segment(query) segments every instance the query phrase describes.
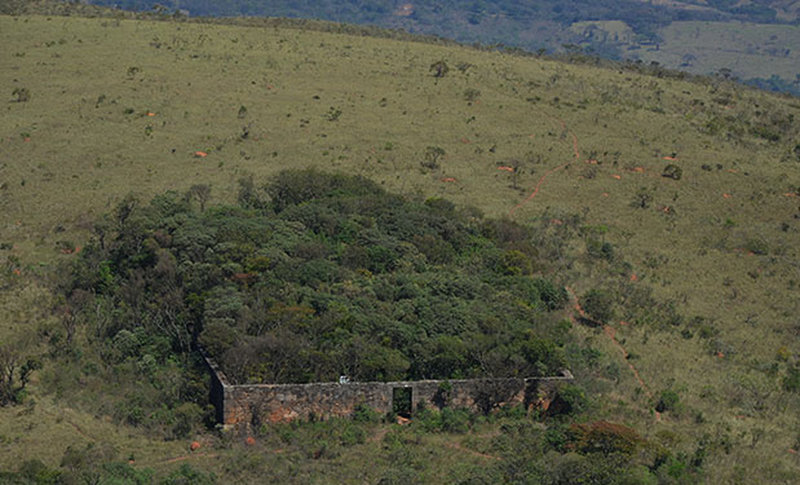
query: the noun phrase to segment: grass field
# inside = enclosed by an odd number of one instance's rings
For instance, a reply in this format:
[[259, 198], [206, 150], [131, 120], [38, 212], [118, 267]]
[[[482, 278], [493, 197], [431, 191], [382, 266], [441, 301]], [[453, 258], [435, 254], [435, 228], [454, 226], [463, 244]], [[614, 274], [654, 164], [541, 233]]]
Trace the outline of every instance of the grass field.
[[[793, 81], [799, 72], [797, 67], [800, 61], [800, 52], [797, 47], [800, 43], [800, 27], [787, 25], [766, 25], [739, 23], [705, 22], [694, 21], [690, 22], [674, 22], [658, 32], [663, 39], [659, 50], [643, 49], [639, 50], [641, 59], [648, 62], [654, 60], [671, 68], [680, 68], [698, 74], [714, 73], [726, 67], [743, 79], [758, 77], [768, 78], [773, 74], [788, 80]], [[690, 60], [684, 59], [688, 55], [695, 56]]]
[[[656, 421], [617, 349], [600, 329], [577, 329], [622, 367], [618, 386], [603, 391], [601, 415], [631, 424], [648, 436], [669, 436], [686, 448], [705, 436], [711, 444], [706, 466], [711, 482], [787, 482], [798, 475], [798, 455], [789, 452], [798, 439], [798, 395], [782, 390], [782, 379], [800, 356], [797, 286], [800, 279], [798, 259], [800, 160], [797, 147], [800, 102], [715, 81], [688, 82], [451, 47], [287, 29], [85, 18], [0, 16], [0, 91], [3, 101], [0, 131], [0, 261], [5, 262], [0, 303], [0, 340], [36, 339], [38, 330], [52, 323], [47, 282], [59, 263], [75, 256], [62, 249], [86, 245], [93, 220], [131, 192], [146, 198], [166, 190], [186, 191], [192, 184], [210, 183], [215, 201], [235, 201], [238, 179], [252, 175], [259, 181], [287, 167], [313, 167], [363, 175], [403, 194], [444, 197], [494, 216], [509, 216], [522, 222], [580, 214], [625, 256], [641, 284], [650, 285], [659, 298], [673, 301], [682, 315], [705, 317], [711, 335], [701, 339], [700, 329], [657, 322], [645, 326], [617, 325], [617, 335], [651, 391], [676, 390], [686, 410]], [[157, 442], [45, 395], [34, 386], [37, 404], [25, 416], [19, 408], [0, 408], [0, 467], [12, 467], [23, 453], [56, 465], [66, 446], [103, 436], [150, 467], [185, 452], [186, 444]], [[336, 473], [353, 478], [357, 467], [348, 460], [374, 460], [376, 452], [367, 443], [308, 473]], [[423, 439], [419, 451], [444, 464], [459, 460], [480, 464], [483, 458], [442, 445], [439, 435]], [[561, 277], [579, 293], [609, 281], [604, 274], [579, 266]], [[253, 459], [260, 466], [292, 467], [292, 458], [279, 453]], [[423, 167], [429, 146], [445, 150], [437, 168]], [[668, 163], [682, 168], [680, 181], [660, 176]], [[433, 77], [430, 67], [441, 60], [450, 68], [444, 77]], [[200, 466], [231, 474], [214, 460], [197, 460]], [[231, 453], [231, 445], [217, 444], [215, 454]], [[517, 166], [516, 175], [497, 167]]]
[[620, 58], [639, 60], [647, 64], [655, 62], [670, 69], [677, 69], [699, 75], [715, 74], [725, 69], [738, 79], [767, 78], [775, 75], [791, 83], [797, 79], [800, 54], [797, 48], [800, 43], [800, 28], [792, 25], [762, 24], [735, 22], [675, 21], [658, 30], [659, 42], [642, 44], [628, 25], [620, 21], [584, 21], [571, 24], [570, 31], [594, 43], [618, 46]]

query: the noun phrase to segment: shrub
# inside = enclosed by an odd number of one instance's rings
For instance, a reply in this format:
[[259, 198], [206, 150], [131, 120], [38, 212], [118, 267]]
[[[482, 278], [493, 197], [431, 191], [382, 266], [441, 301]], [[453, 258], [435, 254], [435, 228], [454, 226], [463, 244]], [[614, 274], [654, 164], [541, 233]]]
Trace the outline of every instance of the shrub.
[[526, 275], [531, 273], [532, 269], [530, 258], [520, 251], [516, 250], [510, 250], [503, 253], [500, 258], [497, 269], [500, 274], [507, 275]]
[[624, 425], [602, 421], [591, 422], [593, 423], [579, 424], [570, 425], [571, 442], [570, 447], [581, 453], [602, 453], [606, 455], [617, 453], [630, 456], [634, 454], [644, 442], [635, 430]]
[[461, 409], [455, 409], [447, 407], [441, 410], [441, 428], [443, 432], [460, 433], [465, 433], [469, 430], [470, 416], [469, 410]]
[[614, 260], [614, 249], [612, 244], [608, 242], [602, 242], [594, 238], [589, 238], [586, 242], [587, 252], [591, 258], [602, 259], [611, 262]]
[[415, 421], [424, 432], [438, 432], [442, 430], [442, 413], [431, 409], [422, 409], [415, 414]]
[[557, 392], [549, 406], [546, 414], [550, 416], [567, 415], [575, 415], [584, 411], [588, 405], [588, 400], [585, 391], [582, 387], [569, 384], [565, 384]]
[[213, 356], [222, 356], [237, 342], [237, 334], [235, 329], [226, 323], [218, 320], [213, 320], [207, 324], [201, 333], [198, 338], [198, 343]]
[[767, 242], [763, 238], [757, 237], [748, 240], [745, 244], [745, 249], [757, 255], [765, 255], [769, 253], [769, 248]]
[[464, 99], [468, 102], [473, 102], [477, 100], [480, 96], [481, 95], [481, 91], [473, 88], [469, 88], [464, 91]]
[[369, 406], [362, 404], [360, 404], [355, 407], [352, 418], [355, 422], [364, 423], [375, 423], [379, 422], [381, 417], [381, 413], [380, 413]]
[[585, 294], [581, 300], [581, 303], [584, 310], [590, 317], [601, 323], [605, 323], [611, 320], [615, 314], [613, 309], [614, 301], [612, 296], [609, 291], [604, 290], [592, 289]]
[[439, 159], [446, 154], [445, 150], [443, 148], [436, 146], [428, 146], [425, 151], [424, 156], [425, 161], [421, 162], [422, 167], [431, 170], [437, 170], [440, 166]]
[[668, 164], [664, 169], [662, 173], [662, 177], [670, 178], [676, 180], [680, 180], [682, 177], [682, 172], [683, 174], [682, 168], [674, 164]]
[[680, 402], [680, 398], [678, 394], [674, 391], [670, 390], [663, 390], [655, 407], [655, 411], [661, 412], [672, 411], [676, 410], [679, 406]]
[[431, 64], [429, 71], [430, 70], [432, 72], [434, 77], [438, 78], [442, 78], [446, 76], [449, 71], [449, 67], [444, 60], [440, 60]]
[[783, 387], [786, 391], [791, 392], [800, 393], [800, 368], [796, 365], [789, 368], [786, 375], [783, 379], [782, 383]]
[[[18, 483], [54, 484], [61, 483], [60, 478], [61, 473], [57, 470], [51, 470], [41, 461], [37, 459], [31, 459], [23, 462], [19, 467], [18, 474], [22, 479]], [[4, 477], [0, 474], [0, 482], [2, 482]], [[16, 483], [12, 481], [11, 483]]]
[[27, 88], [24, 87], [20, 88], [15, 88], [11, 94], [16, 97], [16, 102], [25, 102], [29, 101], [30, 97], [30, 92]]
[[180, 468], [169, 474], [161, 483], [165, 485], [212, 485], [216, 483], [216, 476], [212, 473], [207, 474], [201, 471], [193, 469], [189, 464], [183, 464]]
[[647, 188], [643, 187], [638, 190], [634, 196], [633, 200], [631, 202], [631, 206], [637, 208], [641, 208], [645, 209], [650, 207], [654, 199], [652, 194]]

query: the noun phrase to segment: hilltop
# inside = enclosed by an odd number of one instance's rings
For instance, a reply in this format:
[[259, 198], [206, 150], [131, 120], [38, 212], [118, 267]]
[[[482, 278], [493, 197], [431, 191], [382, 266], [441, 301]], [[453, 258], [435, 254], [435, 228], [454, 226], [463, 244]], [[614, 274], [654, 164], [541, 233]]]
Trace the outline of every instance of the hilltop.
[[252, 1], [210, 2], [203, 0], [187, 0], [171, 2], [94, 0], [92, 4], [113, 6], [129, 10], [175, 12], [196, 17], [264, 16], [324, 20], [403, 30], [414, 33], [432, 35], [495, 47], [573, 55], [577, 52], [611, 59], [660, 64], [665, 67], [703, 75], [733, 76], [766, 89], [800, 94], [798, 83], [799, 10], [795, 1], [653, 1], [633, 0], [594, 1], [572, 0], [566, 1], [544, 0], [516, 2], [501, 0], [448, 2], [446, 9], [437, 4], [399, 1], [357, 2], [353, 1], [321, 2]]
[[[590, 350], [580, 354], [587, 370], [576, 374], [594, 404], [588, 419], [623, 422], [651, 441], [692, 456], [700, 452], [703, 472], [710, 481], [787, 481], [796, 475], [798, 384], [797, 304], [800, 173], [799, 104], [795, 98], [775, 96], [709, 77], [684, 80], [659, 70], [607, 69], [466, 48], [282, 27], [247, 27], [183, 22], [29, 15], [0, 17], [0, 85], [6, 102], [0, 124], [0, 258], [4, 263], [0, 301], [0, 337], [42, 355], [45, 363], [28, 387], [36, 405], [0, 408], [0, 466], [11, 467], [26, 456], [38, 456], [50, 466], [58, 466], [67, 445], [79, 448], [101, 436], [111, 436], [121, 453], [135, 453], [140, 463], [169, 471], [168, 458], [184, 454], [184, 444], [149, 439], [127, 424], [103, 419], [117, 412], [93, 402], [97, 390], [112, 393], [80, 359], [62, 383], [47, 357], [54, 334], [69, 332], [69, 320], [52, 310], [62, 303], [51, 281], [98, 233], [101, 217], [119, 208], [130, 192], [143, 201], [170, 190], [183, 194], [198, 184], [211, 187], [209, 204], [235, 204], [243, 178], [260, 184], [287, 168], [309, 168], [362, 176], [392, 192], [423, 200], [436, 197], [525, 225], [565, 229], [563, 257], [554, 276], [581, 298], [598, 288], [609, 291], [615, 302], [606, 329], [575, 325], [572, 331]], [[443, 445], [451, 439], [477, 453], [492, 452], [518, 432], [479, 422], [482, 432], [464, 438], [390, 433], [385, 443], [397, 460], [435, 479], [418, 453], [431, 453], [445, 472], [466, 463], [478, 467], [486, 458]], [[304, 473], [323, 473], [346, 461], [380, 454], [365, 442], [316, 462], [293, 447], [290, 456], [308, 461]], [[289, 474], [292, 462], [276, 453], [257, 461], [246, 453], [239, 463], [256, 471], [268, 463]], [[228, 478], [237, 475], [218, 461], [201, 464]], [[654, 405], [666, 395], [670, 410], [656, 420]], [[213, 454], [235, 453], [221, 437]], [[659, 312], [629, 311], [658, 301]], [[385, 455], [377, 473], [392, 471]], [[55, 437], [62, 446], [44, 451]]]

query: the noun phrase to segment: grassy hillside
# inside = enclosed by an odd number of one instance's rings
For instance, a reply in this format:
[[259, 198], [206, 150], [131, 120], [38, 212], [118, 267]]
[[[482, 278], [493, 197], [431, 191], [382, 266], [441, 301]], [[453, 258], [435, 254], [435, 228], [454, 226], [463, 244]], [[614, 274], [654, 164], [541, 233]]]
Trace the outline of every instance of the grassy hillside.
[[740, 79], [765, 78], [775, 75], [792, 83], [797, 75], [797, 47], [800, 40], [800, 31], [797, 26], [787, 25], [726, 22], [677, 21], [659, 29], [657, 42], [644, 45], [639, 43], [628, 26], [617, 22], [582, 22], [573, 24], [572, 29], [587, 39], [617, 44], [626, 58], [643, 60], [648, 63], [655, 61], [670, 69], [679, 69], [698, 74], [708, 74], [727, 69]]
[[[5, 99], [0, 125], [0, 258], [4, 263], [0, 301], [0, 340], [39, 340], [61, 322], [50, 311], [49, 280], [58, 266], [89, 240], [94, 220], [132, 192], [145, 199], [169, 189], [185, 191], [195, 184], [210, 184], [215, 202], [234, 202], [241, 177], [264, 178], [285, 168], [311, 167], [362, 175], [398, 193], [442, 197], [523, 223], [583, 217], [584, 232], [608, 242], [630, 262], [636, 278], [625, 285], [579, 258], [561, 277], [580, 295], [595, 287], [609, 287], [623, 301], [637, 299], [637, 284], [650, 286], [659, 299], [671, 302], [684, 319], [623, 325], [627, 306], [620, 304], [612, 327], [629, 354], [626, 362], [613, 341], [602, 329], [576, 328], [602, 355], [617, 384], [588, 384], [598, 401], [597, 415], [632, 425], [644, 435], [690, 451], [705, 442], [705, 470], [710, 482], [789, 481], [797, 475], [798, 397], [794, 383], [799, 353], [797, 309], [800, 160], [797, 100], [751, 91], [717, 80], [689, 82], [472, 50], [292, 29], [38, 16], [0, 17], [0, 91]], [[113, 436], [122, 455], [149, 456], [146, 466], [171, 467], [163, 461], [184, 453], [187, 443], [151, 443], [136, 429], [109, 425], [76, 403], [74, 411], [39, 385], [36, 373], [30, 391], [37, 403], [24, 414], [19, 407], [0, 408], [0, 467], [13, 467], [23, 452], [57, 466], [67, 445], [83, 446], [94, 437]], [[400, 437], [417, 443], [412, 456], [400, 457], [422, 468], [426, 480], [441, 479], [452, 462], [482, 464], [486, 458], [461, 449], [480, 450], [497, 429], [490, 427], [466, 438], [443, 435]], [[302, 450], [280, 455], [281, 443], [265, 443], [266, 457], [217, 441], [213, 459], [191, 458], [191, 462], [236, 477], [225, 457], [236, 456], [245, 470], [273, 467], [289, 474]], [[362, 479], [372, 482], [391, 469], [390, 459], [368, 440], [332, 459], [303, 467], [298, 481], [316, 472], [355, 477], [366, 460], [379, 464]], [[655, 419], [646, 390], [657, 396], [667, 389], [679, 395], [682, 410]], [[680, 180], [661, 176], [670, 163], [682, 169]], [[430, 67], [442, 60], [449, 68], [441, 78]], [[647, 389], [635, 380], [626, 363], [634, 363]], [[443, 464], [440, 473], [424, 466], [429, 460]], [[52, 436], [61, 445], [46, 448]]]
[[726, 68], [742, 80], [760, 80], [760, 87], [783, 92], [800, 93], [800, 87], [796, 84], [797, 62], [798, 9], [796, 2], [778, 1], [665, 1], [623, 0], [586, 2], [582, 0], [559, 1], [511, 2], [500, 0], [450, 2], [445, 8], [413, 2], [383, 1], [369, 3], [345, 1], [327, 2], [300, 2], [239, 0], [221, 3], [204, 0], [184, 0], [180, 2], [156, 2], [149, 0], [129, 0], [119, 1], [93, 0], [93, 4], [111, 6], [144, 12], [156, 10], [171, 12], [178, 10], [192, 16], [263, 16], [317, 19], [402, 29], [410, 32], [437, 35], [467, 43], [478, 42], [485, 45], [503, 44], [532, 51], [565, 52], [565, 46], [578, 46], [600, 57], [616, 59], [656, 61], [667, 67], [702, 74], [711, 74]]

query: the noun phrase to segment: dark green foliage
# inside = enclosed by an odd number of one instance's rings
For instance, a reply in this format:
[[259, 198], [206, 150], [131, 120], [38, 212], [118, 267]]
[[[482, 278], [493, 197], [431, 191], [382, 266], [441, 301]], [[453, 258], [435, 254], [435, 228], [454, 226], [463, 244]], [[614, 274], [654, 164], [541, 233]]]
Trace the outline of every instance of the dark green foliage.
[[679, 407], [680, 403], [680, 398], [678, 394], [674, 391], [670, 390], [664, 390], [660, 395], [655, 407], [656, 411], [660, 412], [673, 411]]
[[435, 62], [430, 66], [430, 70], [435, 78], [442, 78], [446, 76], [449, 71], [449, 67], [445, 61], [441, 60]]
[[353, 420], [358, 423], [376, 423], [380, 421], [381, 415], [376, 411], [370, 407], [365, 405], [357, 405], [353, 414]]
[[759, 137], [772, 142], [778, 142], [781, 138], [781, 133], [779, 132], [771, 126], [762, 125], [758, 125], [751, 128], [751, 133], [755, 136]]
[[592, 289], [587, 292], [581, 299], [581, 304], [585, 312], [593, 319], [600, 323], [605, 323], [613, 319], [614, 313], [614, 299], [612, 294], [608, 290]]
[[642, 186], [636, 193], [633, 198], [631, 202], [631, 206], [637, 208], [642, 208], [644, 209], [649, 208], [653, 201], [653, 196], [650, 190]]
[[[295, 170], [280, 173], [260, 190], [251, 178], [242, 179], [238, 207], [197, 207], [187, 198], [168, 192], [144, 206], [131, 198], [124, 200], [103, 240], [83, 249], [67, 293], [77, 312], [100, 305], [115, 317], [95, 322], [96, 313], [85, 312], [99, 341], [105, 342], [104, 361], [128, 367], [150, 382], [157, 382], [171, 362], [182, 364], [195, 340], [222, 364], [229, 376], [239, 382], [285, 382], [332, 381], [345, 374], [356, 380], [384, 380], [553, 374], [565, 365], [562, 347], [566, 335], [548, 312], [562, 308], [568, 299], [565, 290], [546, 278], [530, 276], [540, 266], [535, 231], [507, 221], [482, 221], [439, 198], [413, 202], [388, 193], [364, 178]], [[170, 437], [185, 434], [188, 416], [198, 416], [198, 409], [182, 408], [176, 400], [165, 430]], [[146, 422], [148, 403], [128, 403], [117, 411], [118, 418], [133, 423]]]
[[26, 356], [27, 350], [24, 345], [19, 342], [11, 342], [0, 345], [0, 406], [4, 406], [10, 404], [20, 403], [24, 398], [26, 393], [25, 389], [32, 373], [42, 367], [41, 363], [37, 358]]
[[561, 416], [576, 415], [586, 410], [588, 406], [588, 399], [585, 390], [580, 386], [568, 384], [561, 387], [556, 394], [546, 413], [551, 416]]
[[11, 476], [5, 477], [0, 473], [0, 482], [12, 484], [17, 483], [21, 484], [26, 483], [32, 483], [44, 485], [55, 484], [60, 482], [61, 472], [57, 470], [49, 469], [44, 463], [37, 459], [25, 460], [21, 465], [15, 478]]
[[[620, 424], [602, 421], [567, 426], [559, 423], [549, 424], [545, 430], [531, 422], [518, 421], [502, 424], [502, 433], [495, 438], [490, 453], [503, 459], [489, 464], [481, 474], [473, 474], [478, 484], [483, 477], [500, 475], [502, 479], [489, 480], [490, 483], [538, 483], [559, 484], [586, 483], [597, 484], [614, 483], [658, 484], [656, 476], [661, 474], [660, 468], [666, 460], [672, 459], [671, 455], [660, 461], [658, 456], [644, 451], [649, 444], [632, 429]], [[688, 470], [682, 478], [689, 479], [693, 475]]]
[[[281, 172], [266, 186], [266, 190], [272, 199], [272, 204], [275, 211], [280, 212], [289, 206], [296, 205], [316, 199], [336, 197], [338, 195], [351, 199], [358, 197], [364, 197], [362, 203], [367, 206], [378, 201], [369, 199], [370, 196], [376, 197], [382, 194], [383, 190], [375, 183], [362, 177], [356, 177], [341, 175], [332, 175], [312, 169], [308, 170], [290, 170]], [[356, 204], [360, 202], [352, 201]]]
[[160, 482], [163, 485], [213, 485], [216, 481], [216, 476], [212, 473], [208, 474], [194, 469], [188, 464], [183, 464], [176, 470], [168, 475], [165, 479]]
[[682, 168], [674, 164], [668, 164], [662, 172], [662, 177], [670, 178], [675, 180], [679, 180], [682, 178], [683, 172]]
[[795, 365], [788, 368], [786, 376], [784, 376], [782, 384], [783, 384], [783, 387], [786, 391], [798, 393], [800, 392], [800, 367]]
[[767, 242], [761, 237], [753, 237], [745, 242], [745, 249], [749, 252], [759, 255], [766, 255], [769, 251], [769, 247]]
[[445, 407], [440, 410], [435, 410], [425, 409], [415, 415], [415, 425], [417, 425], [426, 432], [441, 432], [462, 434], [469, 431], [471, 423], [473, 417], [467, 409], [457, 409]]
[[424, 153], [424, 161], [420, 163], [422, 167], [431, 170], [435, 170], [440, 167], [439, 160], [442, 157], [446, 154], [445, 150], [443, 148], [436, 146], [428, 146]]
[[589, 238], [586, 242], [587, 252], [590, 257], [597, 259], [603, 259], [610, 262], [614, 261], [614, 248], [611, 243], [598, 240], [594, 238]]
[[[112, 461], [115, 454], [109, 447], [89, 445], [84, 449], [67, 448], [59, 468], [51, 469], [39, 460], [35, 459], [25, 461], [20, 466], [17, 473], [10, 473], [0, 472], [0, 483], [11, 485], [27, 485], [31, 484], [42, 485], [64, 485], [90, 483], [140, 485], [150, 485], [155, 483], [153, 470], [146, 468], [136, 468], [126, 463], [116, 461]], [[162, 481], [157, 483], [200, 483], [211, 484], [215, 482], [198, 480], [177, 482]], [[201, 473], [197, 476], [201, 478], [207, 476]]]

